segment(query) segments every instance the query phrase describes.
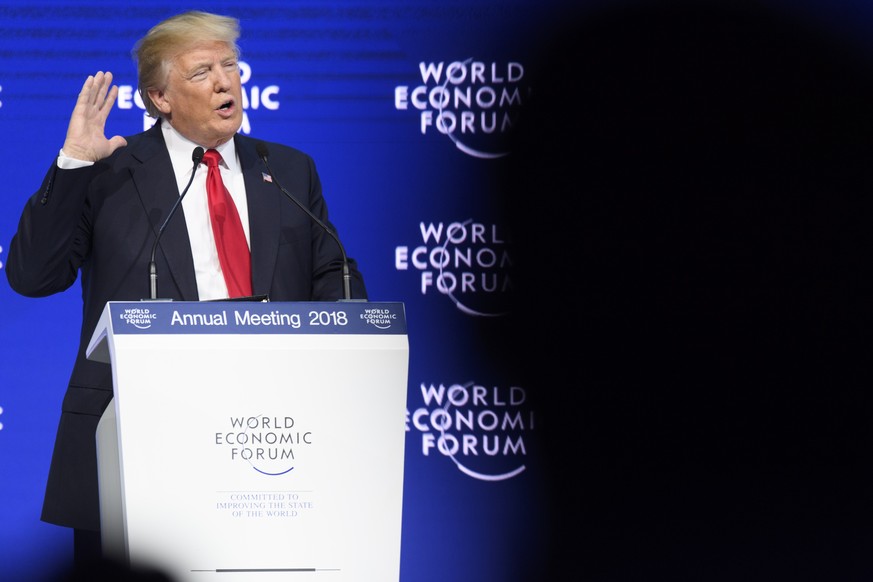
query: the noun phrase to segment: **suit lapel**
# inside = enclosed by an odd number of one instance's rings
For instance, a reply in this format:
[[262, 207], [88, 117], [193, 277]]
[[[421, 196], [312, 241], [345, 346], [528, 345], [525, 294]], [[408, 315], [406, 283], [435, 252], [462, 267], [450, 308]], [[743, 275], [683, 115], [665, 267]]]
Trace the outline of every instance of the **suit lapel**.
[[237, 134], [235, 138], [235, 145], [244, 177], [247, 199], [252, 267], [253, 294], [268, 294], [271, 288], [278, 253], [281, 195], [274, 184], [266, 181], [264, 177], [265, 167], [257, 155], [253, 139]]
[[[153, 233], [157, 234], [180, 195], [170, 158], [158, 122], [144, 136], [131, 150], [131, 156], [141, 164], [131, 167], [132, 178], [148, 216]], [[163, 255], [169, 272], [162, 272], [158, 266], [158, 297], [197, 301], [198, 295], [192, 254], [183, 209], [180, 205], [166, 226], [156, 250], [156, 262]], [[149, 255], [154, 241], [153, 237], [148, 244]]]

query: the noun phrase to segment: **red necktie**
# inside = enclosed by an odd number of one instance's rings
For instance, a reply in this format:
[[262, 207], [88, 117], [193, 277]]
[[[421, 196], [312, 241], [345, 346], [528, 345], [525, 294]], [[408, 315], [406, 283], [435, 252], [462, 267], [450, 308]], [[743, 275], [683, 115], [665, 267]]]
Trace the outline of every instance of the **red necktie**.
[[209, 149], [204, 155], [202, 162], [208, 166], [206, 185], [210, 217], [221, 269], [227, 286], [229, 298], [248, 296], [252, 295], [251, 282], [251, 264], [250, 253], [241, 222], [234, 203], [222, 180], [218, 164], [222, 157], [215, 149]]

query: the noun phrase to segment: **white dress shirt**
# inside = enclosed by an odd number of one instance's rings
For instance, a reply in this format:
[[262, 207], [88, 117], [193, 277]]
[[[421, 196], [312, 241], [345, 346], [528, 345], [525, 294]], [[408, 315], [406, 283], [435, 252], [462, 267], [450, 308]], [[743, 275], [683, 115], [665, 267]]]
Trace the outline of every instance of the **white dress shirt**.
[[[209, 216], [206, 186], [207, 166], [201, 163], [197, 168], [194, 180], [182, 203], [193, 257], [199, 300], [223, 299], [228, 297], [227, 289], [221, 270]], [[245, 187], [242, 173], [236, 154], [233, 139], [215, 149], [223, 156], [220, 166], [222, 178], [236, 206], [249, 246], [250, 239]], [[190, 178], [193, 165], [192, 153], [197, 144], [183, 137], [165, 119], [161, 125], [176, 177], [179, 193], [183, 190]]]

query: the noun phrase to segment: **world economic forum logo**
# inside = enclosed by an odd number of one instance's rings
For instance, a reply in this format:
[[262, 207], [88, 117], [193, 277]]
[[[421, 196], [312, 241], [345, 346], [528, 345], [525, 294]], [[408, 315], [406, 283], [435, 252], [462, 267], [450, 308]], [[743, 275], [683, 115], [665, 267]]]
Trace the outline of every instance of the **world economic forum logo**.
[[383, 308], [365, 308], [360, 315], [361, 320], [366, 324], [381, 330], [387, 330], [392, 328], [398, 321], [400, 314], [391, 309]]
[[[420, 436], [419, 452], [424, 457], [450, 460], [457, 470], [474, 479], [485, 481], [501, 481], [513, 478], [526, 470], [526, 461], [530, 446], [529, 442], [536, 427], [534, 411], [529, 407], [525, 389], [518, 386], [486, 386], [473, 382], [446, 384], [422, 382], [420, 386], [420, 403], [407, 414], [407, 432]], [[410, 404], [415, 400], [410, 394]]]
[[529, 89], [525, 83], [523, 64], [516, 62], [485, 62], [468, 58], [462, 61], [419, 62], [420, 84], [396, 86], [394, 92], [394, 106], [397, 111], [416, 110], [418, 114], [421, 135], [437, 134], [451, 140], [457, 149], [472, 157], [486, 159], [500, 158], [508, 154], [506, 140], [529, 93]]
[[411, 271], [418, 274], [420, 292], [422, 296], [434, 295], [448, 298], [464, 315], [488, 317], [503, 316], [508, 312], [512, 289], [511, 271], [512, 258], [507, 238], [499, 224], [479, 222], [472, 219], [447, 223], [441, 222], [419, 223], [420, 241], [414, 244], [395, 247], [395, 269], [399, 271]]
[[224, 448], [230, 462], [243, 463], [260, 474], [272, 477], [284, 475], [294, 470], [296, 461], [301, 451], [312, 446], [314, 437], [311, 431], [300, 428], [300, 422], [292, 415], [235, 415], [228, 418], [225, 426], [215, 432], [215, 445]]
[[127, 325], [132, 326], [138, 329], [145, 330], [150, 328], [157, 318], [157, 314], [153, 312], [148, 308], [144, 307], [139, 308], [125, 308], [118, 314], [118, 318]]

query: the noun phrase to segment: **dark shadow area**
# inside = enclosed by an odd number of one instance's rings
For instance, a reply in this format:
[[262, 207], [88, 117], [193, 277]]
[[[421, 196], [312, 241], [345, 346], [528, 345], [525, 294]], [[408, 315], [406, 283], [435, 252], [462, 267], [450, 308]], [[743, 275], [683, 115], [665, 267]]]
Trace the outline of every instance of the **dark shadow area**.
[[59, 569], [57, 574], [47, 578], [42, 582], [175, 582], [175, 578], [171, 577], [162, 569], [158, 567], [142, 565], [131, 565], [109, 558], [94, 558], [92, 559], [84, 560], [69, 567]]
[[504, 184], [515, 259], [517, 305], [494, 350], [510, 350], [536, 401], [549, 478], [552, 531], [542, 569], [530, 579], [623, 580], [869, 580], [873, 575], [869, 469], [873, 439], [873, 170], [873, 64], [842, 39], [792, 17], [743, 1], [726, 3], [658, 2], [582, 14], [557, 33], [530, 69], [535, 92], [518, 125]]

